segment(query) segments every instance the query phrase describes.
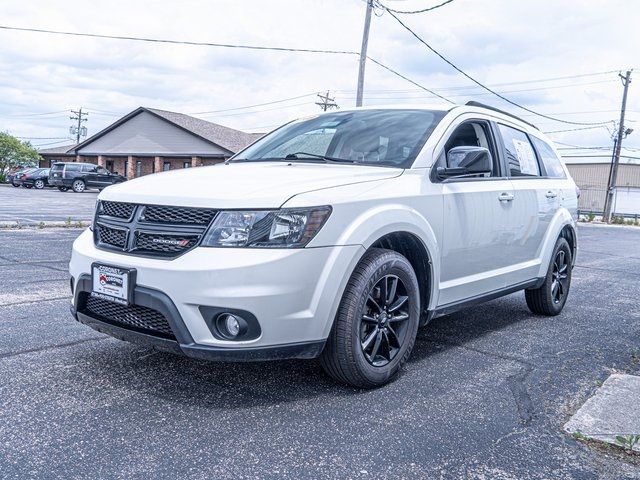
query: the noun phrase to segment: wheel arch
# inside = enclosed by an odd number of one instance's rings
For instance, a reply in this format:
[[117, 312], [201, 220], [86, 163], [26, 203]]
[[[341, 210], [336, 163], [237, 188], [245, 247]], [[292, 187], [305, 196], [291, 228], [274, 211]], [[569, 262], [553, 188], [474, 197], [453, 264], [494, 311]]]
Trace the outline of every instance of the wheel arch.
[[421, 322], [426, 321], [432, 296], [433, 280], [433, 263], [430, 253], [422, 240], [416, 234], [405, 231], [396, 231], [387, 234], [379, 238], [372, 243], [368, 248], [381, 248], [394, 251], [404, 256], [410, 263], [417, 277], [420, 295], [421, 315]]
[[561, 208], [556, 213], [548, 228], [546, 236], [541, 246], [540, 255], [540, 269], [538, 275], [538, 279], [546, 276], [547, 270], [550, 263], [553, 249], [559, 237], [565, 238], [569, 244], [572, 252], [572, 263], [575, 264], [575, 260], [577, 253], [578, 244], [577, 231], [574, 219], [566, 208]]

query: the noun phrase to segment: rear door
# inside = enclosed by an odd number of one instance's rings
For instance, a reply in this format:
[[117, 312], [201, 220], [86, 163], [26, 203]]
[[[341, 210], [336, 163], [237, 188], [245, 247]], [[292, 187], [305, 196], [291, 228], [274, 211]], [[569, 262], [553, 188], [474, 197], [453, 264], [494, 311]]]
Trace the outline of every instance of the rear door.
[[502, 145], [502, 150], [508, 174], [514, 186], [513, 215], [510, 222], [515, 243], [511, 251], [513, 267], [506, 279], [509, 286], [535, 279], [538, 273], [542, 254], [542, 242], [553, 217], [559, 206], [559, 186], [547, 179], [531, 140], [527, 133], [511, 125], [498, 122], [497, 127]]
[[512, 184], [503, 168], [499, 158], [495, 133], [487, 120], [463, 120], [448, 137], [435, 166], [445, 166], [447, 151], [456, 146], [481, 146], [489, 149], [493, 159], [494, 167], [491, 175], [448, 179], [440, 182], [443, 196], [443, 218], [440, 287], [438, 306], [446, 306], [506, 287], [505, 274], [512, 261], [513, 241], [509, 220], [514, 194]]

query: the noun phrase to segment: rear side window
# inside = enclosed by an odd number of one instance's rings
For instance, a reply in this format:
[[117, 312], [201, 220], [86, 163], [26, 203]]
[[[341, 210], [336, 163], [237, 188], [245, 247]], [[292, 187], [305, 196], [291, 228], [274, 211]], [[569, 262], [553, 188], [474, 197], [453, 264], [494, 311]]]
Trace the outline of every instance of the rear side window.
[[81, 169], [81, 165], [77, 164], [67, 164], [66, 167], [66, 171], [80, 171]]
[[552, 148], [545, 142], [533, 136], [531, 138], [537, 150], [546, 171], [546, 176], [553, 178], [566, 178], [566, 175], [560, 160]]
[[509, 171], [511, 177], [526, 176], [540, 176], [540, 170], [534, 149], [526, 133], [499, 123], [498, 126], [502, 137]]

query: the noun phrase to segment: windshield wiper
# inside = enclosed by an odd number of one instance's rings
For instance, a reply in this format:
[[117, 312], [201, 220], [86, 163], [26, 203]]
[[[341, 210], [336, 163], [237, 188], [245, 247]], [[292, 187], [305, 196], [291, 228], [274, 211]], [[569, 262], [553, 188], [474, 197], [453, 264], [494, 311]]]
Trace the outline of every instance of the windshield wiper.
[[316, 154], [307, 152], [299, 151], [286, 155], [285, 160], [304, 160], [304, 157], [299, 157], [299, 155], [321, 159], [328, 163], [357, 163], [353, 160], [347, 159], [328, 156], [326, 155]]

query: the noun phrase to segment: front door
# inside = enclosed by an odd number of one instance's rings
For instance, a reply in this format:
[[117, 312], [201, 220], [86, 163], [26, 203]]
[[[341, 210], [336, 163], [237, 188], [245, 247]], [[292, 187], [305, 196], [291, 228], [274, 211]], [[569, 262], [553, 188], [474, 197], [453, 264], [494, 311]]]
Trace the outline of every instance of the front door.
[[489, 149], [493, 158], [493, 172], [489, 175], [460, 178], [451, 178], [442, 182], [443, 206], [443, 220], [440, 285], [438, 306], [446, 306], [506, 287], [506, 276], [512, 261], [514, 246], [511, 221], [515, 194], [512, 183], [506, 176], [497, 154], [495, 134], [487, 121], [471, 120], [463, 123], [456, 128], [447, 141], [438, 162], [446, 162], [446, 153], [452, 148], [458, 146], [481, 146]]

